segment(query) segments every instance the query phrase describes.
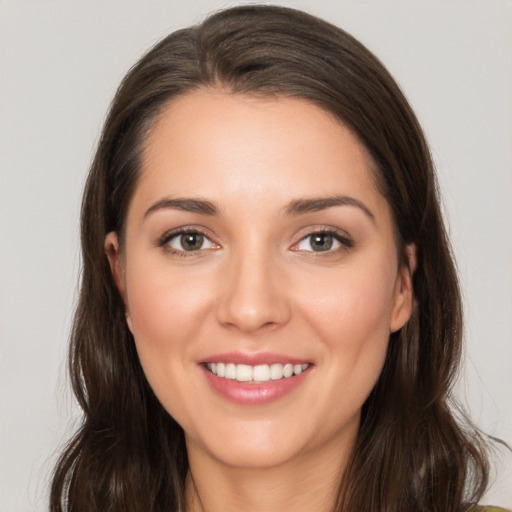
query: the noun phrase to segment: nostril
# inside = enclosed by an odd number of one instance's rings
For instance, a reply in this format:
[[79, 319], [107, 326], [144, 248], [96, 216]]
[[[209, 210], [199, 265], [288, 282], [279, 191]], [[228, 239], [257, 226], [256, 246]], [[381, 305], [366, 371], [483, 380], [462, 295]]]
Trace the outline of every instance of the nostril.
[[248, 333], [261, 330], [271, 330], [288, 322], [290, 315], [290, 310], [286, 291], [288, 287], [284, 286], [278, 273], [278, 264], [272, 260], [272, 256], [261, 251], [261, 241], [252, 243], [249, 239], [243, 248], [239, 250], [227, 264], [218, 296], [217, 311], [218, 320], [222, 325], [236, 328], [243, 332]]
[[224, 325], [235, 327], [243, 332], [250, 332], [262, 330], [268, 331], [273, 329], [286, 322], [288, 317], [284, 304], [279, 307], [275, 307], [275, 301], [270, 301], [260, 296], [252, 299], [237, 297], [233, 297], [225, 301], [225, 303], [219, 306], [218, 317], [219, 322]]

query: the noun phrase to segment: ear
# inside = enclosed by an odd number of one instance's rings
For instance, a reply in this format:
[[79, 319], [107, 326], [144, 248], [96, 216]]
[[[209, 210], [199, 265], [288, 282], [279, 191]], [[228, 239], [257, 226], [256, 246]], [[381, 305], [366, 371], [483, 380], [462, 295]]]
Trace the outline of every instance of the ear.
[[120, 252], [119, 241], [117, 233], [112, 231], [107, 234], [105, 238], [104, 249], [109, 262], [112, 275], [117, 288], [124, 300], [125, 293], [124, 292], [124, 280]]
[[412, 277], [416, 268], [417, 263], [416, 252], [416, 248], [415, 244], [408, 244], [405, 249], [405, 260], [399, 269], [396, 282], [390, 321], [390, 332], [396, 332], [405, 325], [409, 319], [412, 313], [414, 302], [414, 293], [412, 281]]
[[127, 323], [129, 328], [131, 329], [131, 321], [127, 305], [125, 285], [123, 262], [120, 251], [119, 239], [116, 232], [109, 232], [105, 238], [104, 247], [107, 258], [109, 262], [111, 273], [116, 286], [120, 294], [124, 304]]

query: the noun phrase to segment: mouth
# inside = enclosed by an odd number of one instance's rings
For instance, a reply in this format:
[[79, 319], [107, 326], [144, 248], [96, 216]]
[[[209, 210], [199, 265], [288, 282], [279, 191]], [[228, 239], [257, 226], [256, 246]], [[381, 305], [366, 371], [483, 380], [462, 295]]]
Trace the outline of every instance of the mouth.
[[211, 389], [219, 396], [235, 404], [246, 406], [261, 406], [275, 402], [297, 389], [302, 387], [315, 365], [311, 361], [273, 353], [246, 354], [233, 352], [229, 354], [217, 354], [206, 358], [199, 364]]
[[258, 384], [287, 379], [297, 376], [304, 372], [310, 367], [310, 363], [295, 364], [291, 363], [286, 363], [262, 364], [253, 366], [245, 364], [237, 364], [230, 362], [208, 362], [203, 364], [208, 372], [220, 378], [253, 384]]

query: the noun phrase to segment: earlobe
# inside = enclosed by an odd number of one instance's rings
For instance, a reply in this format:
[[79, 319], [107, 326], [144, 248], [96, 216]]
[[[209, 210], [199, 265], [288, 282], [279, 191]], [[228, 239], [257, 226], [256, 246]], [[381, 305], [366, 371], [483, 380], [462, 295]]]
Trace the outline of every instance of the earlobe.
[[399, 270], [397, 278], [391, 315], [390, 324], [390, 332], [395, 332], [404, 326], [409, 319], [412, 313], [414, 302], [414, 293], [412, 279], [417, 263], [416, 248], [415, 244], [411, 244], [405, 247], [405, 260]]

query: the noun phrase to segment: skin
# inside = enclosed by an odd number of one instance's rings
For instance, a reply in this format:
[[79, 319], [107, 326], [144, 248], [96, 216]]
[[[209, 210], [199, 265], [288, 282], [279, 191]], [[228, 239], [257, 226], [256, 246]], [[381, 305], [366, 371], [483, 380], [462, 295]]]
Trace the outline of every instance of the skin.
[[[226, 511], [328, 510], [333, 506], [337, 486], [357, 433], [361, 407], [377, 381], [384, 362], [389, 334], [401, 328], [410, 317], [413, 299], [411, 275], [414, 264], [414, 247], [406, 248], [407, 263], [398, 255], [390, 207], [376, 186], [370, 160], [363, 146], [342, 123], [314, 105], [296, 98], [260, 99], [211, 89], [192, 92], [173, 100], [159, 117], [147, 141], [141, 175], [129, 207], [122, 248], [116, 233], [108, 233], [105, 247], [117, 285], [125, 301], [127, 323], [134, 336], [142, 367], [162, 406], [184, 427], [191, 469], [187, 485], [187, 510]], [[216, 354], [229, 352], [249, 354], [272, 352], [310, 361], [311, 367], [298, 387], [274, 402], [262, 405], [236, 404], [219, 395], [210, 386], [199, 363]], [[360, 203], [333, 206], [314, 211], [291, 214], [285, 212], [293, 200], [335, 196], [348, 197]], [[219, 211], [214, 215], [157, 205], [168, 198], [198, 198], [212, 202]], [[200, 250], [184, 251], [179, 236], [163, 236], [181, 227], [192, 227], [207, 236]], [[333, 229], [343, 242], [333, 239], [332, 250], [313, 250], [311, 234]]]

